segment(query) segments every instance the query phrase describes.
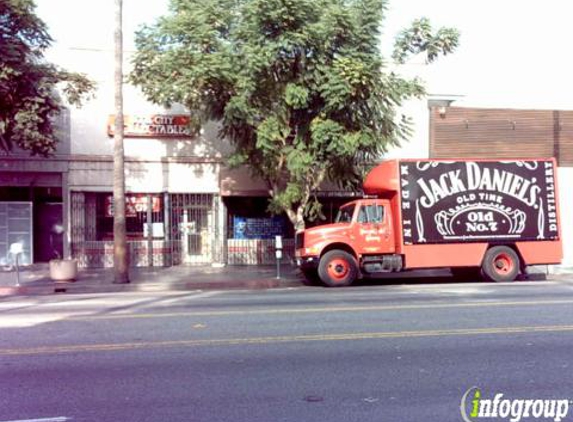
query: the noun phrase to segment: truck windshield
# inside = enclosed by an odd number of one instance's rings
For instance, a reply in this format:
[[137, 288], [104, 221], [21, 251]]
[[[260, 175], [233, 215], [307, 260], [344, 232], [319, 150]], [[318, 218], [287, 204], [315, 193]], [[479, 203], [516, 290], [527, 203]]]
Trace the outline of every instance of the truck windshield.
[[348, 223], [352, 221], [353, 213], [354, 215], [355, 205], [347, 205], [349, 206], [344, 206], [339, 209], [335, 222], [338, 223]]

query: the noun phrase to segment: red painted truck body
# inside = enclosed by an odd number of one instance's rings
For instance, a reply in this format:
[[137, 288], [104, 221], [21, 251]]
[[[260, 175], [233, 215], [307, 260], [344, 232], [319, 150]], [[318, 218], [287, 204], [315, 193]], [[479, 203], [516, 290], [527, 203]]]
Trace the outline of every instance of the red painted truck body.
[[447, 267], [454, 273], [478, 276], [495, 281], [512, 281], [530, 265], [559, 264], [562, 259], [562, 249], [557, 188], [557, 166], [554, 159], [500, 161], [484, 160], [389, 160], [381, 163], [367, 175], [362, 189], [369, 198], [351, 202], [342, 206], [336, 223], [314, 227], [297, 233], [295, 243], [297, 263], [309, 279], [317, 279], [330, 286], [349, 285], [362, 274]]

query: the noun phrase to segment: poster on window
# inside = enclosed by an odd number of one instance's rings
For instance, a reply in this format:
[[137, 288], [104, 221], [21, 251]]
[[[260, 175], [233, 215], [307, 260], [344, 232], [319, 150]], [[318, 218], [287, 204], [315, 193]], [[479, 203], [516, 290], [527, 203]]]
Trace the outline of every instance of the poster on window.
[[404, 242], [410, 244], [494, 240], [555, 240], [559, 235], [556, 202], [555, 168], [552, 160], [529, 160], [525, 161], [405, 161], [400, 163], [401, 201]]
[[[146, 213], [148, 210], [148, 196], [144, 194], [140, 195], [126, 195], [126, 217], [136, 217], [138, 213]], [[105, 204], [105, 213], [106, 217], [113, 217], [113, 196], [110, 195], [106, 197]], [[160, 196], [155, 195], [151, 196], [152, 208], [152, 212], [156, 213], [161, 211], [161, 205]]]
[[266, 218], [254, 218], [238, 217], [236, 215], [233, 219], [234, 235], [234, 239], [271, 239], [278, 235], [283, 235], [284, 227], [284, 219], [280, 217]]

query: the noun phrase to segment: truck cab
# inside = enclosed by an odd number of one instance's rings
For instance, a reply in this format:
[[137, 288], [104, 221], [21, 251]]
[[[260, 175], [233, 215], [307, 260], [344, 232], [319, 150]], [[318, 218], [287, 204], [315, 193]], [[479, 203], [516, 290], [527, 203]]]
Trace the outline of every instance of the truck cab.
[[396, 238], [394, 230], [393, 218], [389, 200], [383, 199], [364, 199], [350, 202], [340, 207], [338, 214], [334, 223], [307, 229], [296, 234], [295, 243], [297, 263], [307, 278], [312, 279], [319, 279], [328, 285], [333, 286], [349, 285], [360, 274], [360, 268], [367, 272], [391, 271], [401, 269], [401, 258], [395, 255], [396, 249]]

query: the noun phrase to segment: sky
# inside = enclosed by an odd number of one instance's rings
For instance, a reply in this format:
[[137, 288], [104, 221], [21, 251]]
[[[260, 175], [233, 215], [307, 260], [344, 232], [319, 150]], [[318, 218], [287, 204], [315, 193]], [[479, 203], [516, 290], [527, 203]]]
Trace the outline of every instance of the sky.
[[[58, 49], [71, 48], [113, 49], [114, 9], [114, 0], [35, 0], [37, 13], [48, 25], [50, 34], [55, 40], [54, 47]], [[133, 32], [142, 24], [151, 23], [158, 17], [167, 12], [168, 0], [123, 0], [123, 21], [125, 49], [133, 49]]]
[[[569, 0], [547, 0], [543, 2], [518, 0], [391, 0], [388, 6], [387, 17], [383, 25], [382, 52], [389, 57], [394, 36], [413, 19], [423, 16], [428, 17], [434, 26], [453, 26], [461, 31], [461, 45], [455, 54], [439, 59], [435, 64], [425, 65], [421, 58], [416, 58], [401, 70], [406, 74], [420, 76], [427, 82], [428, 90], [431, 94], [461, 96], [460, 105], [526, 108], [550, 108], [573, 109], [573, 83], [569, 82], [573, 71], [570, 45], [573, 38], [573, 26], [569, 23], [573, 12], [573, 3]], [[50, 33], [55, 40], [53, 48], [47, 56], [50, 60], [60, 63], [70, 70], [81, 67], [81, 54], [87, 50], [113, 54], [114, 0], [36, 0], [38, 15], [48, 24]], [[167, 12], [168, 0], [124, 0], [124, 43], [127, 53], [133, 50], [133, 33], [142, 23], [151, 23], [159, 16]]]

